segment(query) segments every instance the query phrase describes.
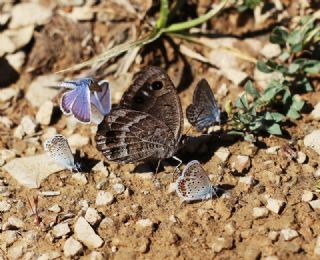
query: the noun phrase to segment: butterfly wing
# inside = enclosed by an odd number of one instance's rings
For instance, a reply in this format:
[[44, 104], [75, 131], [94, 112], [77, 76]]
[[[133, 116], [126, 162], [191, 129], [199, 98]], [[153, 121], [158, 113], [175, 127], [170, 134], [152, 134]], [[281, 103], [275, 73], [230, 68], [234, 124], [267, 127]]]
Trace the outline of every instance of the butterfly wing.
[[197, 127], [197, 129], [202, 130], [212, 125], [217, 122], [220, 123], [220, 114], [221, 112], [214, 97], [213, 93], [208, 83], [205, 79], [202, 79], [197, 85], [193, 95], [193, 103], [187, 107], [186, 114], [188, 120], [192, 125]]
[[181, 176], [177, 179], [176, 184], [176, 191], [179, 197], [187, 201], [199, 200], [209, 198], [212, 196], [213, 188], [211, 182], [207, 174], [198, 161], [195, 160], [188, 163], [185, 168]]
[[84, 85], [77, 88], [78, 94], [72, 105], [71, 109], [72, 113], [76, 119], [83, 123], [90, 123], [91, 116], [90, 101], [90, 92], [89, 87]]
[[98, 127], [96, 138], [97, 149], [103, 153], [108, 160], [124, 163], [137, 162], [145, 159], [154, 158], [161, 159], [171, 157], [172, 147], [175, 141], [172, 131], [161, 121], [146, 113], [127, 109], [119, 109], [111, 111], [111, 112]]
[[52, 137], [52, 138], [45, 141], [44, 146], [45, 151], [48, 152], [53, 159], [60, 164], [69, 169], [71, 169], [75, 167], [74, 157], [72, 153], [69, 145], [67, 140], [64, 136], [60, 135], [56, 135]]
[[91, 102], [104, 116], [110, 113], [111, 107], [111, 98], [109, 85], [108, 81], [103, 80], [105, 81], [100, 81], [99, 84], [100, 85], [102, 89], [100, 92], [96, 91], [92, 93], [91, 94]]
[[131, 85], [124, 94], [120, 102], [120, 107], [144, 112], [149, 114], [166, 124], [174, 135], [176, 140], [180, 141], [183, 125], [183, 115], [179, 97], [173, 84], [166, 72], [160, 68], [156, 67], [148, 67], [136, 74]]
[[67, 115], [70, 115], [72, 112], [72, 107], [75, 101], [79, 94], [79, 90], [77, 88], [72, 90], [71, 90], [64, 93], [62, 96], [60, 103], [60, 108], [63, 113]]

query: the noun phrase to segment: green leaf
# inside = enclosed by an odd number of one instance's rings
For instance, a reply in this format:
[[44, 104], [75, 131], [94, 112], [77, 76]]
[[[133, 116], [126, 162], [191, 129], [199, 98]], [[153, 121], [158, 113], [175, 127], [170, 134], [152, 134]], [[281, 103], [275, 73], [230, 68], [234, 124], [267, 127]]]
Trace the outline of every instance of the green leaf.
[[303, 43], [301, 42], [296, 44], [295, 44], [291, 46], [291, 52], [296, 53], [302, 51], [303, 47]]
[[160, 11], [160, 15], [156, 23], [156, 27], [157, 29], [161, 29], [165, 27], [166, 26], [169, 13], [169, 7], [168, 0], [161, 0]]
[[287, 61], [289, 59], [290, 55], [290, 53], [286, 51], [283, 51], [279, 57], [279, 59], [283, 62]]
[[291, 107], [290, 108], [287, 113], [287, 116], [292, 119], [296, 119], [300, 118], [301, 115], [300, 114], [298, 111]]
[[237, 107], [241, 109], [248, 110], [249, 107], [246, 93], [243, 93], [237, 100], [235, 104], [236, 106]]
[[315, 63], [311, 65], [307, 65], [304, 70], [306, 73], [313, 74], [319, 74], [320, 72], [320, 61], [319, 61], [315, 62]]
[[300, 29], [296, 29], [298, 30], [295, 30], [289, 34], [287, 38], [287, 42], [291, 45], [295, 45], [303, 42], [304, 34], [302, 30]]
[[257, 64], [258, 71], [259, 70], [265, 73], [270, 73], [274, 71], [275, 71], [275, 69], [269, 66], [265, 63], [261, 61], [258, 61]]
[[288, 72], [289, 74], [293, 74], [295, 73], [300, 69], [301, 65], [302, 64], [295, 63], [291, 63], [288, 68]]
[[244, 136], [244, 140], [250, 142], [255, 142], [256, 140], [255, 136], [252, 134], [245, 134]]
[[276, 123], [274, 123], [274, 124], [267, 128], [267, 132], [274, 135], [282, 135], [282, 133], [280, 125]]
[[281, 26], [274, 28], [270, 35], [270, 42], [275, 44], [284, 45], [286, 44], [287, 38], [289, 33], [288, 32], [284, 27], [279, 27]]
[[253, 85], [253, 84], [251, 80], [250, 80], [246, 83], [245, 88], [246, 93], [250, 94], [254, 99], [254, 100], [260, 97], [260, 95], [256, 88]]
[[266, 112], [265, 116], [265, 120], [271, 120], [277, 122], [277, 123], [282, 121], [285, 117], [281, 113], [275, 112]]

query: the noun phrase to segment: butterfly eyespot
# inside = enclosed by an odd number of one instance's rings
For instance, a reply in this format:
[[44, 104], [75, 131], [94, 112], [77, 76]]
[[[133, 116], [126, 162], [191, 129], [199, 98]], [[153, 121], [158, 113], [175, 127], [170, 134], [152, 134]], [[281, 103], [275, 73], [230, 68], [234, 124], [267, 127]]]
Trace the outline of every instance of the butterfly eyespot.
[[151, 86], [153, 90], [158, 90], [162, 89], [163, 85], [164, 84], [160, 81], [154, 81]]
[[138, 104], [140, 104], [144, 102], [144, 99], [140, 96], [135, 96], [134, 98], [134, 102]]

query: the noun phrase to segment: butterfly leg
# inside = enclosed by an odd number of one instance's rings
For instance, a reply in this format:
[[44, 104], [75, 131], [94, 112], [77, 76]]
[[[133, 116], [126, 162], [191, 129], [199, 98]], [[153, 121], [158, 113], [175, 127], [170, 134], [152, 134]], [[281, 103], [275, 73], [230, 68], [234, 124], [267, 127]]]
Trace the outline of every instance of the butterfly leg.
[[181, 166], [182, 162], [183, 161], [175, 156], [172, 157], [172, 158], [179, 162], [177, 166], [176, 165], [175, 169], [173, 173], [173, 177], [172, 175], [173, 179], [174, 180], [175, 175], [178, 171], [179, 173], [179, 167]]
[[160, 160], [162, 159], [158, 160], [158, 162], [155, 173], [156, 175], [158, 173], [160, 165], [162, 160]]

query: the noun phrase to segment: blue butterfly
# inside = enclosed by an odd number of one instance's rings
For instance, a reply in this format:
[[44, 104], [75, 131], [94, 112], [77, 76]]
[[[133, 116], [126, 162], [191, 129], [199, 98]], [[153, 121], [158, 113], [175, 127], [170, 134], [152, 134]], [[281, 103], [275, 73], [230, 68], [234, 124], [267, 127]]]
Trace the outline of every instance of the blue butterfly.
[[197, 85], [195, 90], [193, 94], [193, 102], [188, 106], [186, 110], [186, 114], [188, 121], [200, 131], [211, 126], [216, 123], [220, 123], [220, 117], [221, 111], [218, 106], [211, 89], [208, 83], [205, 79], [202, 79]]
[[109, 113], [111, 109], [111, 101], [110, 90], [108, 81], [104, 80], [98, 82], [91, 78], [81, 78], [83, 79], [66, 81], [61, 82], [59, 86], [72, 89], [63, 94], [61, 99], [60, 106], [63, 113], [67, 115], [73, 115], [76, 119], [82, 123], [87, 124], [92, 122], [98, 124], [102, 121], [103, 117]]

